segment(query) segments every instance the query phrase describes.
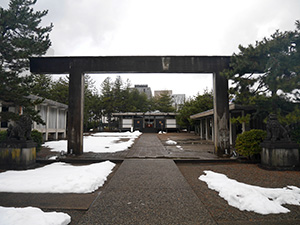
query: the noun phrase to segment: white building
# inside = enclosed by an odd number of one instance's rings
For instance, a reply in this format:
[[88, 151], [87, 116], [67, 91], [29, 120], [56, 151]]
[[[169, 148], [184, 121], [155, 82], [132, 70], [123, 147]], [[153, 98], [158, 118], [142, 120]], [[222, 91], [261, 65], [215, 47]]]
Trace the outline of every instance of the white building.
[[[39, 113], [42, 119], [46, 124], [44, 125], [35, 123], [34, 121], [33, 125], [33, 129], [37, 130], [43, 134], [43, 138], [45, 141], [50, 140], [55, 140], [67, 138], [66, 137], [67, 112], [68, 107], [67, 105], [51, 100], [45, 99], [42, 103], [36, 106], [36, 110], [40, 111]], [[2, 111], [17, 112], [21, 112], [22, 110], [15, 106], [10, 104], [5, 104], [0, 101], [0, 112]], [[0, 130], [6, 130], [12, 122], [0, 122]], [[37, 96], [31, 95], [28, 97], [33, 100], [43, 99]]]

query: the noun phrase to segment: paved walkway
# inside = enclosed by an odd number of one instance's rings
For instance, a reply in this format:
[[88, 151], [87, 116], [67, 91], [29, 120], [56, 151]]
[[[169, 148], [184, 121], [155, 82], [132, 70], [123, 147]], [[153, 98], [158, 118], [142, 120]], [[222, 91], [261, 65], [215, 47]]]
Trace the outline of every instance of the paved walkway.
[[156, 159], [159, 157], [166, 157], [167, 151], [155, 134], [143, 134], [128, 153], [127, 158], [121, 165], [96, 201], [80, 221], [79, 224], [178, 224], [216, 224], [197, 196], [193, 191], [173, 161], [169, 159]]
[[156, 134], [155, 134], [146, 133], [141, 135], [134, 145], [130, 150], [127, 155], [126, 158], [164, 158], [168, 156], [168, 153], [159, 139], [158, 139]]
[[80, 225], [95, 224], [216, 224], [204, 206], [189, 185], [172, 160], [162, 159], [129, 159], [124, 161], [114, 176], [92, 206], [79, 222]]

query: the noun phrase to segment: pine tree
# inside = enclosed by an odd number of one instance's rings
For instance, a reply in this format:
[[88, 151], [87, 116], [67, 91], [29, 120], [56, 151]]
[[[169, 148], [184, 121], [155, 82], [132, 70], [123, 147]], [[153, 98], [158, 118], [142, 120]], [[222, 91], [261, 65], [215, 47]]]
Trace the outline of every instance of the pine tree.
[[[17, 106], [22, 106], [25, 114], [29, 115], [32, 119], [38, 122], [43, 122], [39, 117], [33, 107], [35, 103], [30, 101], [27, 97], [30, 92], [29, 84], [32, 83], [32, 77], [29, 73], [29, 57], [36, 56], [40, 56], [46, 53], [51, 44], [49, 37], [49, 33], [52, 29], [52, 25], [45, 27], [40, 27], [41, 20], [48, 12], [47, 10], [43, 11], [34, 11], [32, 7], [36, 2], [36, 0], [10, 0], [8, 9], [4, 9], [0, 6], [0, 84], [0, 99], [3, 104], [13, 104]], [[18, 113], [11, 113], [2, 112], [0, 115], [2, 121], [17, 120], [19, 117]]]
[[32, 82], [30, 85], [30, 92], [34, 95], [36, 95], [43, 98], [51, 99], [50, 91], [52, 87], [53, 83], [53, 82], [50, 75], [46, 74], [32, 74]]
[[102, 114], [102, 110], [100, 97], [97, 90], [95, 86], [95, 82], [90, 76], [86, 74], [84, 77], [85, 81], [84, 100], [84, 131], [88, 131], [92, 128], [96, 128], [99, 124], [99, 120], [100, 120]]
[[194, 97], [187, 100], [181, 107], [178, 112], [180, 114], [176, 116], [176, 117], [178, 124], [183, 127], [188, 128], [189, 131], [192, 126], [193, 126], [195, 121], [191, 119], [190, 118], [191, 115], [205, 111], [213, 108], [213, 95], [212, 91], [205, 90], [203, 95], [198, 95]]
[[[286, 100], [287, 96], [293, 96], [299, 103], [300, 75], [300, 22], [296, 21], [296, 30], [283, 32], [277, 31], [269, 38], [265, 38], [261, 41], [257, 41], [254, 47], [252, 44], [247, 47], [239, 46], [240, 51], [238, 54], [234, 54], [231, 59], [231, 69], [224, 73], [228, 78], [234, 81], [235, 87], [231, 89], [231, 92], [236, 95], [236, 102], [244, 104], [255, 104], [261, 100], [263, 95], [264, 96], [263, 100], [269, 99], [269, 105], [272, 106], [270, 111], [276, 112], [282, 100]], [[268, 96], [272, 96], [269, 98], [265, 98]], [[266, 105], [263, 106], [265, 109]]]
[[157, 110], [161, 112], [174, 112], [175, 110], [175, 109], [172, 105], [172, 96], [167, 93], [162, 93], [160, 96], [153, 98], [153, 110]]
[[107, 118], [110, 127], [111, 118], [113, 116], [111, 115], [114, 111], [113, 104], [113, 93], [112, 88], [113, 84], [109, 76], [103, 82], [101, 85], [101, 104], [103, 109], [103, 113]]
[[52, 81], [51, 87], [49, 91], [49, 99], [68, 105], [69, 98], [68, 100], [69, 94], [69, 77], [67, 76], [65, 77], [61, 77], [57, 80], [56, 81]]

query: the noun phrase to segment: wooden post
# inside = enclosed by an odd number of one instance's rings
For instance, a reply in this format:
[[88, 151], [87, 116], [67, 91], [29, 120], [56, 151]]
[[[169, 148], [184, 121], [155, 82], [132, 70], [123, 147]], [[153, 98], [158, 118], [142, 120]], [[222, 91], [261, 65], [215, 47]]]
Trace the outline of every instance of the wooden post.
[[83, 154], [83, 118], [84, 96], [84, 73], [80, 69], [76, 69], [76, 65], [70, 69], [69, 84], [69, 88], [68, 123], [68, 154], [73, 154], [78, 155]]

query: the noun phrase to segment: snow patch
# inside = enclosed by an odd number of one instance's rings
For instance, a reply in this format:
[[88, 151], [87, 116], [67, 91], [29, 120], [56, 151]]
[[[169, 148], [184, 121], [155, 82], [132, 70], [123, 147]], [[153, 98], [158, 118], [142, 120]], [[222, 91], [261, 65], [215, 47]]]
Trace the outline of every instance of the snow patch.
[[166, 140], [166, 144], [171, 145], [176, 145], [177, 143], [177, 142], [172, 140], [168, 140], [167, 142]]
[[283, 204], [300, 205], [300, 188], [293, 186], [289, 186], [282, 188], [266, 188], [245, 184], [229, 178], [225, 174], [218, 173], [211, 171], [204, 171], [205, 175], [202, 175], [198, 178], [202, 181], [206, 182], [209, 188], [218, 192], [219, 192], [219, 196], [226, 200], [228, 204], [241, 210], [252, 211], [263, 215], [270, 214], [288, 213], [290, 210], [282, 206]]
[[57, 156], [52, 156], [47, 159], [49, 160], [55, 160], [59, 157]]
[[32, 193], [90, 193], [96, 190], [104, 184], [115, 165], [114, 163], [108, 161], [104, 162], [81, 166], [74, 166], [66, 163], [58, 162], [39, 168], [30, 170], [18, 171], [7, 171], [0, 174], [0, 192], [9, 192]]
[[64, 213], [56, 212], [43, 212], [41, 209], [33, 207], [20, 208], [6, 207], [1, 207], [0, 205], [0, 224], [7, 225], [66, 225], [70, 223], [71, 222], [71, 218], [68, 214]]
[[[134, 132], [125, 132], [119, 133], [113, 132], [106, 132], [96, 133], [89, 136], [84, 136], [83, 143], [83, 152], [106, 153], [112, 153], [126, 150], [134, 144], [134, 140], [143, 133], [136, 131]], [[54, 141], [46, 142], [42, 147], [48, 147], [52, 151], [56, 152], [67, 151], [67, 140], [61, 140], [59, 141]]]
[[181, 150], [183, 150], [183, 149], [180, 145], [176, 145], [177, 148]]

